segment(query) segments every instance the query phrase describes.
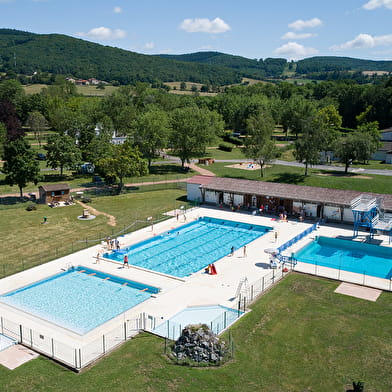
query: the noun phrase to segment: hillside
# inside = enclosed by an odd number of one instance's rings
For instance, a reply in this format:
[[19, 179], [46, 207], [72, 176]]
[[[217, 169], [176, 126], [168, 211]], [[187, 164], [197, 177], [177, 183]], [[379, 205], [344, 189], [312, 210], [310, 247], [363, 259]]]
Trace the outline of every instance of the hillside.
[[154, 82], [158, 80], [166, 82], [182, 80], [193, 82], [206, 83], [218, 85], [223, 85], [241, 82], [241, 76], [238, 71], [220, 66], [176, 61], [155, 56], [145, 55], [112, 47], [105, 46], [60, 34], [37, 34], [15, 30], [0, 29], [0, 72], [13, 71], [20, 74], [32, 75], [35, 71], [46, 72], [55, 74], [70, 75], [80, 78], [95, 77], [102, 80], [110, 81], [115, 80], [123, 84], [128, 84], [137, 81]]
[[222, 66], [233, 69], [241, 73], [242, 76], [252, 78], [261, 79], [269, 77], [280, 77], [287, 66], [287, 60], [280, 58], [268, 58], [264, 60], [250, 59], [244, 57], [215, 52], [196, 52], [196, 53], [177, 55], [159, 55], [159, 57], [178, 61], [189, 62], [194, 62], [206, 64]]
[[323, 72], [346, 71], [383, 71], [392, 72], [392, 61], [380, 61], [366, 60], [347, 57], [321, 56], [317, 56], [297, 61], [296, 73], [301, 74], [307, 74], [313, 72]]

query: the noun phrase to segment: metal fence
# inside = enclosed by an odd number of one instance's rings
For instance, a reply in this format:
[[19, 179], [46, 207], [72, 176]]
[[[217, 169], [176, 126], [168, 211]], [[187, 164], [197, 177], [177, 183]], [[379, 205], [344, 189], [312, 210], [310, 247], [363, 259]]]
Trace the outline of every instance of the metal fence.
[[321, 277], [368, 287], [379, 289], [386, 291], [392, 291], [392, 277], [389, 279], [377, 277], [369, 275], [369, 271], [364, 270], [359, 272], [352, 272], [344, 270], [340, 266], [337, 268], [333, 265], [328, 266], [325, 262], [321, 266], [316, 260], [312, 259], [308, 263], [302, 262], [298, 262], [291, 268], [295, 271]]
[[146, 327], [147, 320], [145, 314], [140, 314], [138, 318], [134, 319], [126, 320], [122, 323], [120, 323], [112, 330], [102, 335], [97, 339], [82, 346], [74, 345], [69, 345], [59, 341], [41, 332], [27, 326], [16, 323], [3, 317], [0, 318], [0, 329], [1, 333], [14, 339], [18, 342], [67, 366], [78, 371], [92, 363], [138, 333], [138, 332]]
[[273, 269], [267, 274], [253, 283], [248, 285], [244, 285], [238, 297], [238, 311], [245, 312], [248, 305], [252, 303], [258, 297], [264, 292], [269, 289], [273, 286], [285, 276], [289, 271], [288, 269], [281, 268], [277, 269]]

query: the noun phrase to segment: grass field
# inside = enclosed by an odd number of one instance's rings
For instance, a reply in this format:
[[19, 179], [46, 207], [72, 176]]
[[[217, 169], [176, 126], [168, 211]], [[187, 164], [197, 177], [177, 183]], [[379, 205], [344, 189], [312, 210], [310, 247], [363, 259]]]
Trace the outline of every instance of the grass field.
[[385, 193], [392, 194], [391, 178], [386, 176], [368, 175], [355, 174], [348, 176], [343, 175], [343, 173], [331, 171], [330, 172], [313, 169], [309, 170], [309, 176], [305, 177], [303, 168], [275, 165], [265, 169], [265, 177], [260, 177], [260, 170], [246, 170], [227, 167], [231, 163], [215, 163], [208, 166], [208, 170], [212, 171], [218, 176], [225, 177], [249, 179], [250, 180], [261, 180], [271, 182], [288, 183], [292, 184], [341, 189], [355, 190], [365, 192]]
[[[71, 253], [86, 246], [85, 239], [105, 238], [122, 230], [136, 220], [146, 220], [147, 216], [152, 216], [155, 220], [163, 217], [162, 213], [187, 204], [184, 189], [177, 189], [171, 184], [164, 184], [159, 186], [142, 187], [118, 196], [108, 196], [94, 197], [91, 206], [100, 211], [113, 215], [116, 219], [116, 226], [112, 227], [107, 224], [108, 218], [101, 215], [94, 220], [88, 221], [81, 221], [76, 218], [83, 213], [83, 208], [79, 205], [55, 208], [51, 208], [45, 205], [37, 205], [37, 211], [25, 211], [26, 203], [20, 204], [0, 205], [0, 236], [2, 244], [2, 250], [0, 256], [0, 276], [8, 275], [62, 255]], [[48, 220], [48, 224], [42, 225], [44, 215]], [[139, 225], [132, 227], [131, 232], [142, 226]], [[97, 244], [97, 242], [88, 243], [89, 246]]]
[[0, 367], [0, 379], [3, 392], [78, 391], [82, 392], [165, 391], [186, 391], [296, 392], [300, 391], [315, 392], [343, 392], [352, 388], [352, 381], [364, 380], [366, 392], [386, 392], [392, 390], [392, 376], [390, 370], [390, 354], [392, 350], [392, 298], [390, 293], [383, 293], [376, 303], [333, 293], [338, 283], [308, 276], [292, 274], [288, 276], [253, 305], [250, 313], [238, 321], [230, 330], [235, 344], [235, 359], [220, 368], [191, 368], [175, 365], [167, 360], [163, 353], [164, 343], [162, 339], [148, 334], [142, 334], [131, 340], [92, 367], [79, 374], [72, 373], [49, 359], [40, 357], [12, 371]]
[[[77, 92], [80, 94], [87, 96], [105, 96], [110, 95], [119, 87], [111, 86], [105, 86], [105, 89], [97, 89], [96, 86], [76, 86]], [[41, 84], [33, 84], [31, 85], [27, 85], [23, 86], [24, 90], [27, 94], [31, 94], [40, 93], [42, 89], [48, 87], [47, 85]]]

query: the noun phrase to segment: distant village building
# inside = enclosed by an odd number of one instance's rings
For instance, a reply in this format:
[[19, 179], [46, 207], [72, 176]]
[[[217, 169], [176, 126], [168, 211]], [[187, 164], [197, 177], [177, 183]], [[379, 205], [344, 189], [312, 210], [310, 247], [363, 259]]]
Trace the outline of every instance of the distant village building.
[[392, 126], [391, 128], [385, 129], [380, 132], [381, 133], [381, 137], [380, 139], [382, 144], [380, 148], [373, 154], [372, 155], [372, 159], [375, 160], [379, 160], [384, 162], [388, 164], [392, 164]]
[[119, 145], [122, 144], [127, 140], [127, 136], [117, 136], [116, 132], [114, 131], [110, 142], [115, 145]]

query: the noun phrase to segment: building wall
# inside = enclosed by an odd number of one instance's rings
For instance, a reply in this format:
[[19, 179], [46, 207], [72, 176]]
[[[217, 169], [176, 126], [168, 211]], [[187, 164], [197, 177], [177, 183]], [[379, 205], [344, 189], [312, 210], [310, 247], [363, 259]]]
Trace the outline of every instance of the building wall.
[[202, 195], [200, 189], [200, 185], [198, 184], [192, 184], [188, 183], [187, 186], [187, 199], [190, 201], [202, 201]]
[[392, 131], [387, 131], [389, 132], [383, 132], [382, 135], [382, 140], [385, 141], [392, 141]]
[[218, 198], [217, 194], [213, 191], [210, 191], [206, 190], [205, 195], [205, 202], [208, 203], [216, 203], [218, 202]]
[[343, 217], [343, 221], [348, 222], [354, 222], [354, 217], [351, 208], [344, 208]]
[[341, 209], [340, 207], [332, 206], [324, 206], [324, 212], [323, 217], [329, 219], [327, 220], [341, 221]]

